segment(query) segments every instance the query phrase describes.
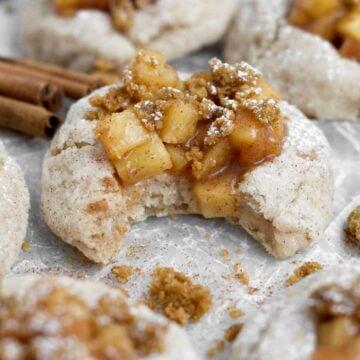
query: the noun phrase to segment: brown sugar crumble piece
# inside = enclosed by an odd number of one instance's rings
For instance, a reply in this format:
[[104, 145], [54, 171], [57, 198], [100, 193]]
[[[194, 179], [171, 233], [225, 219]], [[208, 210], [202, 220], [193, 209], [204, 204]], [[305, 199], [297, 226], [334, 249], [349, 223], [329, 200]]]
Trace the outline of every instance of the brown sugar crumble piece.
[[291, 286], [295, 284], [304, 278], [312, 274], [321, 270], [322, 269], [322, 265], [318, 262], [310, 261], [311, 262], [306, 262], [294, 271], [293, 275], [290, 276], [286, 281], [286, 286]]
[[229, 327], [225, 332], [225, 333], [224, 337], [226, 341], [231, 342], [233, 342], [237, 336], [240, 332], [243, 326], [243, 325], [239, 323], [240, 324], [234, 324]]
[[124, 283], [128, 282], [133, 273], [132, 269], [130, 266], [126, 265], [122, 265], [120, 266], [116, 266], [111, 269], [112, 274], [114, 274], [118, 281]]
[[150, 303], [155, 307], [160, 307], [166, 317], [177, 322], [182, 326], [186, 325], [189, 320], [196, 322], [212, 308], [212, 298], [209, 289], [201, 285], [192, 283], [191, 279], [182, 273], [178, 272], [171, 268], [163, 267], [158, 267], [153, 274], [153, 279], [148, 293]]
[[229, 310], [228, 314], [229, 314], [230, 317], [234, 319], [244, 316], [245, 314], [242, 310], [238, 309], [234, 306], [232, 306]]
[[242, 284], [247, 285], [249, 285], [249, 277], [247, 273], [243, 271], [241, 271], [237, 273], [233, 276], [237, 279], [240, 280]]
[[348, 218], [348, 222], [347, 226], [345, 230], [347, 234], [351, 236], [352, 238], [358, 242], [360, 242], [360, 206], [357, 207], [357, 208], [352, 211]]
[[21, 247], [23, 251], [28, 252], [30, 249], [30, 245], [28, 241], [24, 241]]
[[220, 252], [221, 257], [222, 257], [224, 262], [226, 262], [228, 259], [230, 255], [229, 251], [228, 250], [224, 248], [224, 250], [223, 248]]
[[207, 357], [211, 358], [215, 357], [215, 356], [223, 351], [224, 351], [225, 347], [225, 342], [222, 340], [218, 340], [213, 348], [209, 349], [206, 354], [207, 356]]

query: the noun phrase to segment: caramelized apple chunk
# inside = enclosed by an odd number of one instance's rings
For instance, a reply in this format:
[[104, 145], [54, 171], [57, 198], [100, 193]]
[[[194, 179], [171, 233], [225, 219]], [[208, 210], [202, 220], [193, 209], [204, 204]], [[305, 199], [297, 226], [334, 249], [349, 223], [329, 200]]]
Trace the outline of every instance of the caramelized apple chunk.
[[101, 141], [110, 160], [117, 160], [122, 158], [124, 154], [136, 147], [150, 140], [150, 134], [142, 125], [140, 121], [132, 110], [126, 110], [120, 113], [114, 113], [107, 116], [104, 120], [99, 122], [96, 129], [96, 134]]
[[[223, 63], [217, 59], [212, 59], [209, 63], [209, 71], [195, 74], [185, 81], [181, 82], [175, 69], [166, 64], [164, 57], [156, 52], [145, 50], [139, 53], [124, 74], [124, 85], [119, 92], [119, 106], [114, 106], [113, 101], [116, 96], [116, 91], [111, 93], [111, 107], [103, 105], [97, 97], [96, 105], [104, 112], [97, 126], [96, 135], [102, 143], [124, 186], [129, 186], [167, 171], [174, 176], [182, 176], [188, 179], [200, 213], [207, 217], [233, 216], [237, 206], [234, 190], [243, 173], [255, 166], [280, 154], [284, 135], [284, 123], [278, 104], [281, 95], [267, 83], [259, 72], [246, 63], [231, 65]], [[121, 108], [125, 102], [130, 102], [126, 111], [113, 114], [110, 108]], [[108, 103], [105, 96], [104, 103]]]
[[234, 216], [237, 208], [237, 200], [234, 188], [238, 180], [236, 175], [232, 174], [227, 175], [223, 175], [208, 179], [209, 180], [198, 181], [193, 184], [192, 191], [199, 208], [200, 212], [205, 218], [228, 217]]
[[127, 186], [135, 183], [158, 175], [173, 167], [170, 156], [161, 140], [157, 134], [152, 134], [149, 141], [133, 149], [119, 160], [114, 161], [114, 165], [120, 178], [126, 187]]
[[337, 285], [327, 285], [320, 288], [312, 294], [312, 304], [311, 308], [317, 321], [317, 347], [313, 357], [314, 360], [326, 360], [330, 359], [343, 360], [354, 360], [360, 357], [360, 322], [359, 311], [360, 299], [358, 291], [358, 280], [354, 283], [354, 287], [344, 288]]
[[163, 121], [163, 126], [160, 134], [162, 139], [165, 143], [174, 144], [182, 144], [187, 142], [193, 135], [196, 129], [196, 126], [199, 118], [197, 106], [194, 102], [187, 102], [180, 100], [172, 100], [168, 101], [166, 105], [164, 110]]

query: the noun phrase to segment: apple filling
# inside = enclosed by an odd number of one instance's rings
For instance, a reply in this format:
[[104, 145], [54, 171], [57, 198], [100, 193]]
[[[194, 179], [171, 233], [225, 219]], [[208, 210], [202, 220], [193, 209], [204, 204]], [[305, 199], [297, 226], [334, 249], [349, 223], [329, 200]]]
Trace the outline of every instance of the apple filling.
[[224, 63], [215, 58], [209, 61], [209, 71], [194, 74], [186, 80], [181, 80], [176, 70], [166, 63], [165, 59], [160, 53], [144, 50], [139, 53], [123, 74], [123, 86], [111, 88], [105, 96], [95, 95], [89, 101], [96, 110], [89, 111], [86, 118], [98, 120], [95, 132], [114, 166], [123, 186], [129, 186], [166, 172], [176, 177], [184, 176], [188, 179], [200, 213], [206, 217], [225, 217], [234, 216], [236, 209], [236, 197], [233, 191], [244, 173], [250, 169], [280, 154], [284, 135], [284, 123], [278, 104], [280, 98], [278, 93], [266, 83], [261, 74], [246, 63], [231, 65]]
[[331, 42], [339, 51], [342, 56], [360, 61], [360, 0], [295, 0], [289, 15], [289, 22], [294, 25], [299, 27], [304, 30], [317, 35]]
[[352, 360], [359, 359], [360, 355], [360, 299], [357, 285], [353, 288], [348, 289], [335, 285], [328, 285], [319, 289], [312, 294], [312, 300], [313, 302], [312, 309], [317, 319], [317, 348], [313, 356], [313, 360]]
[[135, 11], [136, 11], [156, 2], [156, 0], [53, 0], [54, 7], [57, 14], [67, 17], [72, 16], [81, 10], [88, 9], [95, 9], [105, 11], [109, 13], [113, 21], [115, 28], [121, 31], [126, 31], [131, 25]]

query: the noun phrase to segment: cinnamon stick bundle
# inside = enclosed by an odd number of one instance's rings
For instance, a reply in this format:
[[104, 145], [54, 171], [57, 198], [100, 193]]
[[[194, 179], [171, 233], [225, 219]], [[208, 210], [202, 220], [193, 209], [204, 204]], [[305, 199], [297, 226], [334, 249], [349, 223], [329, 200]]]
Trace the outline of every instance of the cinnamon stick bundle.
[[53, 84], [46, 81], [33, 78], [27, 78], [9, 73], [0, 75], [0, 95], [42, 106], [51, 111], [54, 112], [58, 111], [61, 107], [63, 103], [63, 92], [61, 88]]
[[0, 127], [2, 127], [18, 131], [33, 136], [38, 136], [47, 138], [51, 138], [54, 134], [61, 122], [60, 118], [56, 115], [39, 106], [0, 96]]
[[104, 85], [103, 81], [96, 76], [62, 68], [58, 66], [26, 59], [9, 59], [0, 57], [0, 127], [3, 127], [19, 131], [32, 136], [51, 137], [55, 132], [61, 121], [59, 117], [53, 113], [59, 111], [63, 102], [64, 94], [71, 98], [78, 99], [87, 95], [92, 91], [97, 88]]
[[15, 63], [10, 61], [6, 61], [0, 60], [0, 76], [4, 76], [6, 74], [10, 74], [15, 75], [46, 81], [54, 84], [62, 88], [67, 96], [74, 99], [79, 99], [87, 95], [96, 88], [95, 85], [91, 86], [90, 84], [80, 82], [76, 82], [62, 77], [44, 72], [40, 70], [28, 68]]
[[97, 76], [90, 74], [83, 73], [81, 72], [63, 68], [59, 66], [47, 63], [43, 63], [28, 59], [15, 59], [10, 62], [20, 65], [24, 66], [27, 68], [37, 70], [61, 77], [70, 80], [76, 81], [87, 84], [93, 89], [100, 87], [104, 85], [103, 81]]

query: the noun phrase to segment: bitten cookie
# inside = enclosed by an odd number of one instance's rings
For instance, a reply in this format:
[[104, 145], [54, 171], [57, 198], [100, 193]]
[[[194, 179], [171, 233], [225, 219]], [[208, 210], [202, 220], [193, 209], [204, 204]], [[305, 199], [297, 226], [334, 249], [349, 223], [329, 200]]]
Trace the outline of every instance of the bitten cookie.
[[124, 84], [102, 89], [72, 106], [65, 123], [55, 137], [45, 158], [42, 181], [42, 207], [45, 219], [50, 227], [60, 238], [78, 248], [87, 256], [97, 262], [108, 262], [120, 248], [125, 234], [132, 223], [142, 221], [151, 216], [162, 216], [176, 213], [201, 214], [208, 218], [222, 217], [235, 224], [240, 225], [262, 244], [269, 253], [278, 258], [288, 257], [305, 248], [321, 235], [330, 218], [333, 187], [329, 161], [329, 146], [322, 132], [289, 103], [279, 101], [277, 94], [256, 70], [244, 63], [230, 65], [213, 58], [209, 63], [210, 71], [192, 75], [186, 80], [180, 80], [175, 70], [168, 66], [159, 54], [143, 52], [139, 54], [125, 73]]

